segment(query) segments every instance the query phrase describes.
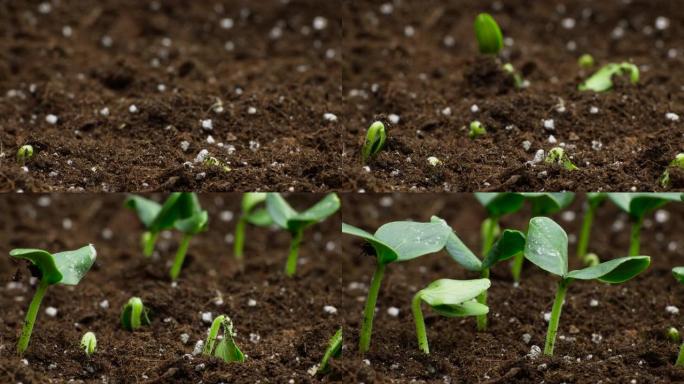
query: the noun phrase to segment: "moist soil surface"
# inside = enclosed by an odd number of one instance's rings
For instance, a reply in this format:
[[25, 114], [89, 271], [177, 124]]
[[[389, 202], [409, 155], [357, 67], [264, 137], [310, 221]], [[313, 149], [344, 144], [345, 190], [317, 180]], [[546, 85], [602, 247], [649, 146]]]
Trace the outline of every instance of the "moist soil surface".
[[[684, 149], [684, 39], [684, 11], [679, 2], [664, 0], [632, 0], [496, 1], [424, 0], [396, 1], [348, 0], [344, 1], [343, 38], [343, 93], [345, 109], [344, 170], [352, 190], [374, 191], [419, 190], [436, 191], [529, 190], [617, 191], [662, 189], [657, 180], [676, 155]], [[635, 63], [641, 69], [641, 81], [635, 86], [620, 78], [612, 91], [600, 94], [577, 91], [578, 84], [604, 64], [628, 61]], [[479, 56], [472, 23], [479, 12], [490, 12], [500, 25], [507, 42], [498, 59]], [[364, 170], [359, 157], [366, 130], [374, 120], [385, 121], [389, 135], [386, 147]], [[531, 162], [539, 149], [546, 151], [561, 145], [579, 170], [570, 172], [558, 166]], [[500, 68], [509, 61], [530, 85], [520, 90]], [[474, 140], [468, 138], [468, 124], [477, 119], [487, 128], [487, 134]], [[588, 71], [580, 69], [577, 58], [586, 53], [594, 56], [597, 65]], [[681, 171], [671, 183], [671, 189], [684, 189]], [[442, 165], [431, 166], [426, 159], [437, 156]], [[671, 112], [683, 117], [675, 123], [665, 116]], [[553, 120], [553, 129], [545, 128], [543, 120]]]
[[[343, 290], [341, 312], [345, 317], [346, 350], [341, 360], [335, 360], [335, 368], [345, 382], [388, 383], [651, 383], [684, 382], [684, 371], [673, 366], [680, 345], [665, 338], [664, 333], [670, 325], [682, 330], [682, 315], [667, 313], [666, 306], [684, 307], [684, 287], [675, 281], [670, 270], [684, 261], [684, 242], [680, 229], [684, 224], [684, 204], [674, 204], [663, 207], [667, 221], [659, 223], [650, 215], [642, 234], [642, 253], [652, 257], [652, 265], [646, 272], [625, 284], [613, 286], [596, 282], [576, 281], [570, 285], [562, 313], [554, 357], [527, 358], [534, 344], [543, 349], [547, 326], [543, 314], [551, 311], [557, 279], [526, 261], [520, 286], [514, 287], [507, 262], [495, 266], [491, 274], [489, 330], [477, 333], [475, 318], [448, 318], [439, 316], [424, 305], [423, 310], [431, 354], [425, 355], [418, 350], [410, 303], [415, 292], [438, 278], [472, 279], [480, 276], [466, 272], [444, 252], [388, 266], [378, 300], [370, 351], [363, 357], [357, 354], [358, 334], [368, 285], [375, 266], [374, 257], [361, 253], [362, 242], [351, 236], [342, 237], [343, 263]], [[426, 221], [435, 213], [446, 219], [464, 242], [477, 253], [480, 246], [479, 228], [485, 212], [471, 195], [405, 195], [348, 195], [343, 198], [343, 221], [373, 232], [385, 222], [408, 219]], [[606, 204], [599, 209], [593, 229], [589, 249], [606, 260], [626, 255], [629, 245], [629, 220], [613, 206]], [[575, 256], [575, 239], [582, 219], [581, 202], [575, 201], [567, 213], [553, 216], [570, 234], [570, 269], [580, 268]], [[502, 228], [523, 228], [530, 212], [526, 211], [502, 219]], [[390, 306], [400, 309], [397, 318], [387, 314]], [[529, 343], [524, 340], [524, 334], [530, 335]]]
[[[184, 267], [175, 287], [167, 275], [180, 236], [160, 236], [156, 255], [150, 260], [142, 256], [139, 244], [142, 229], [133, 213], [121, 207], [125, 195], [53, 195], [48, 197], [9, 195], [0, 198], [0, 210], [5, 214], [0, 234], [0, 308], [0, 383], [86, 382], [129, 383], [256, 383], [319, 382], [306, 371], [319, 362], [330, 338], [339, 326], [339, 315], [326, 313], [323, 308], [339, 299], [339, 271], [327, 260], [339, 260], [339, 215], [308, 230], [300, 252], [300, 265], [295, 278], [286, 278], [283, 273], [289, 242], [289, 234], [265, 228], [248, 227], [244, 268], [242, 272], [232, 255], [232, 244], [228, 244], [236, 220], [224, 221], [239, 209], [240, 195], [202, 195], [201, 202], [210, 213], [209, 231], [193, 237]], [[90, 242], [96, 246], [98, 255], [95, 265], [78, 286], [70, 287], [57, 285], [49, 287], [41, 307], [24, 363], [16, 356], [15, 347], [26, 309], [35, 289], [29, 282], [30, 275], [23, 262], [17, 262], [6, 256], [11, 247], [35, 247], [54, 251], [78, 248]], [[192, 354], [196, 341], [205, 339], [209, 325], [200, 318], [203, 311], [231, 316], [237, 333], [236, 342], [247, 357], [244, 363], [229, 363]], [[124, 331], [119, 324], [120, 309], [131, 296], [139, 296], [151, 311], [152, 324], [133, 332]], [[94, 331], [98, 340], [96, 353], [88, 359], [79, 347], [80, 338], [87, 331]], [[295, 208], [308, 206], [321, 196], [290, 196]], [[57, 315], [51, 318], [44, 311], [51, 306], [57, 308]], [[186, 344], [180, 339], [183, 333], [190, 336]]]
[[[17, 1], [0, 3], [0, 154], [0, 190], [48, 191], [59, 190], [116, 191], [182, 190], [241, 191], [268, 190], [325, 191], [342, 187], [342, 180], [331, 165], [341, 162], [339, 124], [325, 114], [340, 115], [340, 43], [339, 3], [332, 1], [302, 0], [234, 0], [214, 2], [108, 0], [104, 1]], [[13, 159], [19, 146], [31, 144], [36, 152], [24, 169]], [[194, 160], [203, 149], [219, 161], [212, 164]], [[211, 130], [201, 127], [204, 120], [211, 120]], [[49, 114], [58, 117], [54, 125], [47, 121]]]

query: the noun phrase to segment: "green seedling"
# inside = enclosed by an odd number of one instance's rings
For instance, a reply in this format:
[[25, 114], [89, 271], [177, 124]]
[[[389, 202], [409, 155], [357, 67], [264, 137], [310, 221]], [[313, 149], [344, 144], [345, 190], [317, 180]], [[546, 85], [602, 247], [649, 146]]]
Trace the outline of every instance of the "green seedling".
[[588, 54], [583, 54], [578, 60], [578, 65], [583, 69], [588, 69], [592, 68], [595, 64], [595, 61], [592, 55]]
[[[532, 217], [537, 216], [546, 216], [554, 214], [564, 209], [571, 204], [574, 199], [574, 193], [567, 192], [547, 193], [528, 192], [526, 193], [520, 193], [531, 205], [531, 209]], [[513, 278], [516, 283], [520, 283], [520, 278], [524, 261], [523, 253], [522, 252], [515, 256], [512, 267], [512, 272]]]
[[638, 254], [640, 250], [640, 235], [644, 217], [651, 212], [663, 206], [669, 202], [681, 201], [681, 193], [608, 193], [608, 198], [622, 210], [629, 215], [631, 223], [630, 246], [629, 255], [633, 256]]
[[18, 163], [22, 164], [23, 166], [33, 155], [34, 151], [32, 146], [30, 145], [22, 145], [17, 151], [16, 158]]
[[474, 121], [470, 123], [468, 137], [471, 139], [475, 139], [480, 136], [485, 135], [487, 132], [485, 126], [483, 125], [478, 121]]
[[279, 193], [268, 193], [266, 200], [266, 208], [273, 222], [281, 228], [287, 230], [292, 236], [285, 272], [288, 277], [294, 276], [296, 272], [299, 248], [303, 237], [304, 230], [315, 224], [323, 221], [340, 209], [340, 200], [336, 193], [330, 193], [313, 206], [302, 212], [295, 211]]
[[500, 27], [492, 16], [486, 13], [481, 13], [476, 17], [474, 24], [475, 33], [479, 48], [480, 54], [497, 55], [503, 47], [503, 36]]
[[550, 149], [545, 160], [545, 164], [555, 164], [561, 166], [568, 171], [572, 171], [580, 169], [574, 164], [573, 164], [569, 157], [565, 152], [563, 148], [559, 147]]
[[[676, 280], [680, 283], [684, 284], [684, 267], [678, 267], [672, 268], [672, 272]], [[684, 343], [682, 343], [678, 355], [675, 365], [679, 367], [684, 367]], [[670, 332], [668, 331], [668, 337]]]
[[368, 162], [368, 160], [377, 155], [383, 148], [385, 144], [386, 140], [386, 130], [384, 125], [381, 121], [376, 121], [369, 127], [367, 132], [366, 137], [364, 144], [362, 148], [362, 158], [364, 163]]
[[343, 329], [341, 328], [336, 331], [336, 332], [331, 338], [325, 351], [321, 361], [316, 372], [318, 374], [326, 374], [329, 370], [329, 361], [333, 358], [339, 358], [342, 352], [343, 336]]
[[[215, 318], [210, 328], [208, 336], [203, 349], [203, 355], [217, 357], [226, 362], [244, 362], [245, 356], [235, 342], [234, 338], [236, 335], [231, 319], [225, 315], [221, 315]], [[223, 328], [223, 336], [221, 340], [217, 342], [220, 328]]]
[[521, 75], [517, 72], [516, 72], [514, 67], [511, 63], [507, 63], [502, 66], [502, 70], [507, 73], [513, 77], [515, 87], [518, 88], [523, 88], [524, 86], [524, 81]]
[[429, 355], [429, 348], [424, 319], [421, 308], [421, 302], [425, 302], [436, 312], [443, 316], [450, 317], [482, 316], [487, 314], [489, 310], [487, 306], [476, 301], [475, 298], [487, 290], [491, 284], [489, 279], [463, 280], [440, 279], [433, 282], [426, 287], [415, 294], [412, 301], [412, 311], [414, 318], [419, 349]]
[[[522, 232], [508, 229], [504, 230], [499, 237], [498, 232], [498, 228], [497, 219], [489, 218], [483, 222], [483, 254], [484, 258], [482, 261], [461, 241], [453, 230], [450, 234], [446, 244], [447, 253], [459, 264], [469, 271], [479, 272], [483, 279], [487, 279], [490, 273], [490, 269], [496, 264], [509, 259], [520, 253], [524, 250], [525, 240], [525, 236]], [[487, 313], [477, 315], [477, 330], [484, 331], [487, 327]], [[483, 290], [477, 298], [477, 302], [483, 305], [487, 305], [487, 291]], [[433, 221], [442, 220], [433, 216]], [[498, 241], [494, 241], [498, 236]]]
[[629, 75], [631, 84], [637, 84], [639, 81], [640, 74], [637, 66], [630, 63], [624, 62], [620, 64], [613, 63], [604, 66], [588, 79], [577, 87], [581, 91], [586, 91], [590, 90], [596, 92], [604, 92], [613, 88], [613, 76], [618, 76]]
[[526, 259], [546, 271], [561, 277], [553, 305], [547, 333], [544, 351], [544, 355], [553, 355], [554, 348], [561, 312], [568, 287], [573, 280], [597, 280], [605, 283], [616, 284], [628, 281], [647, 269], [650, 263], [650, 256], [629, 256], [608, 261], [594, 266], [572, 271], [568, 271], [568, 240], [566, 232], [554, 221], [546, 217], [536, 217], [530, 220], [524, 254]]
[[80, 344], [81, 348], [83, 348], [86, 355], [88, 357], [92, 356], [95, 352], [97, 344], [96, 335], [92, 332], [86, 332], [82, 337]]
[[386, 267], [389, 263], [408, 261], [427, 254], [435, 253], [443, 249], [451, 232], [450, 228], [441, 220], [428, 223], [422, 223], [407, 221], [390, 222], [383, 225], [373, 234], [348, 224], [342, 223], [342, 232], [363, 239], [369, 244], [376, 259], [377, 264], [370, 285], [364, 311], [364, 316], [359, 341], [359, 349], [362, 354], [369, 350], [372, 332], [372, 328], [377, 299]]
[[604, 202], [607, 197], [606, 193], [587, 193], [586, 205], [577, 247], [577, 258], [587, 266], [599, 264], [598, 256], [592, 253], [587, 253], [589, 241], [591, 233], [591, 229], [597, 208]]
[[[272, 220], [265, 206], [267, 194], [260, 192], [243, 193], [241, 208], [241, 214], [236, 227], [234, 239], [234, 257], [240, 261], [243, 259], [243, 255], [245, 236], [245, 228], [248, 223], [257, 226], [264, 227], [272, 225]], [[258, 207], [262, 202], [264, 206]]]
[[670, 340], [675, 343], [681, 343], [681, 336], [677, 328], [673, 327], [669, 327], [666, 332], [666, 337]]
[[120, 321], [123, 328], [128, 331], [134, 331], [142, 326], [151, 324], [149, 317], [149, 311], [147, 307], [145, 307], [142, 301], [139, 297], [133, 297], [123, 306]]
[[23, 354], [29, 345], [30, 339], [40, 305], [48, 287], [55, 284], [72, 285], [77, 285], [90, 269], [96, 259], [97, 253], [92, 244], [76, 250], [52, 254], [44, 250], [36, 249], [14, 249], [8, 254], [12, 257], [29, 261], [29, 269], [39, 280], [37, 288], [29, 307], [17, 346], [17, 351], [19, 355]]
[[659, 179], [660, 185], [664, 188], [669, 188], [671, 183], [669, 169], [667, 168], [676, 168], [684, 170], [684, 153], [678, 153], [675, 158], [669, 165], [665, 170]]

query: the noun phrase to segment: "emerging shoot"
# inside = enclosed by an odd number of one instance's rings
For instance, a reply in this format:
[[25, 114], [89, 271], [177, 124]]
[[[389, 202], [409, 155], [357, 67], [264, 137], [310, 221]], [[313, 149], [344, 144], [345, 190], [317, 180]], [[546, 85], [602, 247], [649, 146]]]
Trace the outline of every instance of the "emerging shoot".
[[139, 297], [133, 297], [124, 305], [120, 318], [121, 324], [124, 329], [128, 331], [134, 331], [142, 326], [151, 324], [148, 313], [149, 311], [144, 305], [142, 301]]
[[678, 153], [675, 158], [669, 165], [665, 170], [659, 179], [660, 185], [664, 188], [669, 188], [671, 183], [669, 169], [667, 168], [676, 168], [684, 170], [684, 153]]
[[567, 155], [563, 149], [564, 148], [556, 147], [549, 151], [545, 161], [546, 164], [556, 164], [564, 168], [569, 171], [573, 171], [579, 169], [578, 167], [574, 165]]
[[530, 220], [524, 254], [527, 259], [540, 268], [560, 277], [549, 323], [544, 351], [544, 355], [553, 355], [556, 337], [561, 313], [568, 287], [573, 280], [596, 280], [611, 284], [618, 284], [630, 280], [648, 268], [651, 258], [647, 256], [629, 256], [608, 261], [594, 266], [572, 271], [568, 271], [568, 238], [566, 233], [557, 223], [546, 217], [536, 217]]
[[340, 200], [336, 193], [330, 193], [313, 206], [302, 212], [295, 211], [279, 193], [268, 193], [266, 200], [266, 208], [273, 222], [283, 229], [287, 230], [292, 236], [285, 272], [288, 277], [294, 276], [296, 272], [299, 248], [303, 237], [304, 230], [318, 223], [323, 221], [340, 209]]
[[321, 361], [316, 372], [318, 374], [324, 374], [328, 372], [329, 368], [329, 362], [332, 358], [336, 358], [340, 357], [342, 352], [343, 334], [343, 329], [341, 328], [336, 331], [336, 332], [331, 338], [325, 351]]
[[596, 92], [604, 92], [613, 88], [613, 76], [618, 76], [629, 75], [630, 81], [633, 84], [637, 84], [639, 81], [640, 74], [637, 66], [630, 63], [624, 62], [620, 64], [608, 64], [599, 70], [587, 80], [578, 86], [579, 91], [586, 91], [590, 90]]
[[480, 136], [487, 134], [485, 126], [483, 125], [478, 121], [474, 121], [470, 123], [468, 137], [471, 139], [475, 139]]
[[30, 145], [22, 145], [17, 151], [16, 158], [18, 163], [22, 164], [23, 166], [33, 155], [34, 151], [32, 146]]
[[588, 54], [583, 54], [578, 60], [578, 65], [583, 69], [588, 69], [592, 68], [595, 64], [595, 61], [592, 55]]
[[[215, 318], [210, 328], [209, 333], [202, 352], [204, 356], [212, 356], [217, 357], [226, 362], [243, 362], [246, 358], [235, 342], [234, 338], [236, 335], [231, 319], [225, 315], [221, 315]], [[223, 330], [223, 337], [217, 342], [220, 328]]]
[[486, 13], [480, 13], [475, 20], [474, 26], [476, 38], [478, 42], [479, 50], [481, 54], [496, 55], [500, 52], [503, 47], [503, 36], [500, 27], [491, 15]]
[[502, 70], [507, 73], [511, 75], [513, 78], [515, 87], [518, 88], [523, 88], [524, 86], [524, 81], [521, 75], [515, 71], [515, 69], [511, 63], [507, 63], [502, 66]]
[[443, 249], [451, 232], [450, 228], [441, 219], [428, 223], [423, 223], [408, 221], [389, 222], [383, 225], [373, 234], [348, 224], [342, 223], [342, 232], [354, 236], [359, 237], [369, 243], [375, 254], [377, 265], [369, 287], [359, 341], [359, 352], [364, 353], [369, 350], [372, 332], [372, 328], [377, 299], [386, 266], [391, 263], [411, 260], [424, 255], [437, 252]]
[[15, 258], [30, 261], [30, 269], [39, 280], [36, 291], [28, 309], [22, 331], [17, 346], [18, 355], [22, 355], [28, 347], [34, 325], [41, 302], [48, 287], [55, 284], [72, 285], [77, 285], [90, 269], [96, 259], [97, 253], [93, 245], [88, 245], [79, 249], [52, 254], [44, 250], [36, 249], [13, 249], [9, 255]]
[[488, 314], [489, 308], [485, 305], [477, 302], [474, 298], [487, 290], [491, 284], [488, 279], [466, 280], [462, 280], [441, 279], [435, 281], [416, 293], [412, 301], [412, 311], [414, 318], [419, 349], [429, 355], [429, 348], [425, 325], [421, 308], [421, 302], [425, 302], [436, 312], [443, 316], [452, 317], [481, 316]]
[[385, 144], [386, 140], [386, 132], [384, 124], [380, 121], [376, 121], [369, 127], [364, 144], [362, 148], [362, 158], [364, 163], [368, 162], [368, 160], [377, 155], [383, 148]]
[[265, 207], [256, 208], [259, 204], [265, 203], [267, 194], [260, 192], [243, 193], [241, 208], [241, 214], [236, 226], [234, 238], [234, 256], [238, 261], [242, 261], [243, 255], [245, 236], [245, 230], [247, 223], [257, 226], [263, 227], [271, 225], [272, 221]]
[[81, 348], [83, 348], [85, 353], [88, 358], [93, 355], [96, 349], [97, 342], [96, 337], [94, 333], [89, 331], [85, 333], [82, 337], [80, 344]]

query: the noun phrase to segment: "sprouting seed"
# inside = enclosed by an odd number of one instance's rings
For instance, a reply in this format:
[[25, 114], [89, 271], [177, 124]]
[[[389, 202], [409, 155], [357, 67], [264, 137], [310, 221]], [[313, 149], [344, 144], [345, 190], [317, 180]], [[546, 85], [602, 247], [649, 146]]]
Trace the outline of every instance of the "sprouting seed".
[[468, 137], [471, 139], [475, 139], [480, 136], [485, 135], [487, 132], [485, 127], [481, 122], [477, 120], [470, 123]]
[[124, 329], [130, 331], [134, 331], [142, 326], [151, 324], [148, 313], [149, 311], [144, 305], [142, 301], [139, 297], [133, 297], [124, 305], [120, 318], [121, 324]]
[[559, 147], [555, 147], [549, 151], [545, 160], [545, 164], [557, 164], [563, 166], [566, 170], [571, 171], [578, 170], [579, 168], [573, 164], [563, 149]]
[[33, 147], [30, 145], [22, 145], [17, 151], [16, 158], [18, 163], [22, 164], [23, 165], [33, 156], [34, 150], [33, 152]]
[[584, 82], [577, 87], [581, 91], [586, 91], [590, 90], [596, 92], [604, 92], [613, 88], [613, 76], [629, 75], [630, 81], [633, 85], [639, 83], [640, 73], [638, 68], [636, 65], [626, 62], [618, 64], [614, 63], [608, 64], [601, 68], [597, 72]]
[[331, 338], [326, 349], [316, 372], [318, 374], [324, 374], [328, 372], [329, 368], [329, 363], [330, 359], [340, 357], [342, 352], [343, 336], [343, 329], [341, 328], [336, 331], [336, 332]]
[[89, 357], [93, 355], [96, 349], [97, 343], [96, 337], [94, 333], [89, 331], [85, 333], [82, 337], [80, 344], [81, 348], [83, 348], [86, 355]]
[[[232, 321], [227, 315], [221, 315], [215, 318], [211, 326], [203, 349], [202, 354], [206, 356], [212, 356], [220, 358], [226, 362], [243, 362], [246, 358], [235, 342], [234, 338], [236, 335]], [[217, 344], [219, 330], [223, 328], [223, 337]]]
[[583, 54], [578, 60], [578, 65], [583, 69], [588, 69], [592, 68], [595, 64], [595, 61], [592, 55], [588, 54]]
[[676, 343], [680, 343], [681, 341], [681, 336], [677, 328], [673, 327], [669, 327], [666, 332], [666, 337], [670, 340]]
[[[680, 153], [676, 155], [674, 160], [669, 164], [668, 168], [672, 167], [673, 168], [678, 168], [684, 170], [684, 153]], [[669, 188], [671, 183], [669, 169], [668, 171], [667, 167], [659, 179], [660, 185], [664, 188]]]
[[[261, 192], [250, 192], [242, 195], [241, 214], [237, 222], [234, 238], [234, 257], [240, 262], [243, 258], [243, 253], [245, 238], [245, 230], [248, 223], [256, 226], [263, 227], [270, 226], [273, 222], [267, 210], [264, 205], [268, 194]], [[257, 206], [262, 205], [261, 208]]]
[[499, 53], [503, 47], [503, 36], [500, 27], [492, 16], [487, 13], [480, 13], [475, 20], [474, 27], [480, 53], [495, 55]]
[[369, 128], [367, 132], [366, 138], [362, 150], [362, 157], [364, 162], [367, 162], [370, 158], [375, 156], [381, 151], [385, 144], [386, 138], [386, 132], [384, 124], [379, 121], [375, 121]]
[[514, 67], [511, 63], [507, 63], [502, 66], [502, 70], [507, 73], [511, 75], [513, 77], [515, 86], [517, 88], [523, 88], [524, 86], [524, 82], [522, 76], [517, 72], [516, 72]]

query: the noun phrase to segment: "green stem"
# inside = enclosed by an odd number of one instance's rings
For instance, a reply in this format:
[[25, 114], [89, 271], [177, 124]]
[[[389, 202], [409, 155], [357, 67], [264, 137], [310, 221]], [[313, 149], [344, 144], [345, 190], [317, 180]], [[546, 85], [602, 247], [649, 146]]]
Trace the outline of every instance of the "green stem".
[[520, 252], [521, 253], [516, 254], [513, 261], [512, 269], [512, 273], [513, 279], [515, 283], [519, 283], [524, 259], [524, 253]]
[[176, 280], [180, 273], [186, 254], [192, 235], [190, 234], [184, 234], [179, 247], [176, 254], [170, 273], [172, 280]]
[[41, 302], [49, 285], [47, 282], [41, 279], [31, 302], [26, 316], [25, 321], [17, 347], [18, 354], [21, 355], [24, 353], [28, 346], [34, 325]]
[[419, 349], [426, 354], [429, 354], [429, 348], [424, 319], [421, 308], [421, 293], [420, 291], [412, 298], [412, 311], [414, 318]]
[[588, 248], [588, 244], [592, 225], [595, 214], [596, 206], [592, 204], [589, 204], [584, 216], [579, 239], [578, 241], [577, 254], [578, 259], [584, 263]]
[[680, 349], [677, 360], [676, 361], [675, 366], [684, 367], [684, 343], [682, 343], [680, 347]]
[[636, 219], [633, 219], [632, 223], [630, 239], [630, 245], [629, 256], [635, 256], [639, 255], [640, 249], [640, 234], [641, 228], [643, 221], [643, 216]]
[[385, 268], [385, 264], [378, 263], [376, 269], [372, 278], [364, 311], [364, 317], [359, 342], [359, 349], [362, 354], [369, 350], [371, 338], [374, 314], [375, 312], [376, 303], [382, 280], [384, 275]]
[[245, 234], [246, 220], [242, 216], [238, 221], [235, 231], [234, 242], [234, 257], [239, 261], [243, 261], [243, 255]]
[[[477, 325], [477, 331], [484, 331], [487, 329], [488, 319], [487, 314], [483, 314], [485, 315], [480, 315], [476, 317]], [[487, 290], [484, 290], [477, 298], [477, 302], [486, 305], [487, 303]], [[489, 268], [484, 268], [481, 272], [481, 278], [489, 278], [490, 272]]]
[[[498, 219], [493, 217], [492, 217], [485, 220], [482, 225], [483, 240], [482, 245], [482, 257], [485, 257], [490, 251], [494, 243], [496, 231], [498, 226]], [[487, 313], [476, 317], [478, 331], [486, 331], [488, 320]], [[487, 301], [487, 291], [485, 290], [477, 297], [477, 301], [482, 304], [486, 305]], [[487, 267], [481, 271], [481, 278], [489, 278], [490, 271]]]
[[297, 267], [298, 251], [303, 235], [303, 228], [294, 233], [291, 241], [290, 248], [285, 271], [287, 276], [291, 277], [295, 275]]
[[158, 236], [158, 232], [150, 232], [148, 231], [143, 233], [143, 242], [144, 246], [143, 251], [144, 256], [149, 257], [153, 254], [155, 246]]
[[559, 282], [554, 303], [553, 306], [547, 332], [544, 354], [549, 356], [553, 356], [554, 347], [558, 329], [559, 322], [565, 297], [570, 280], [571, 279], [564, 279]]

